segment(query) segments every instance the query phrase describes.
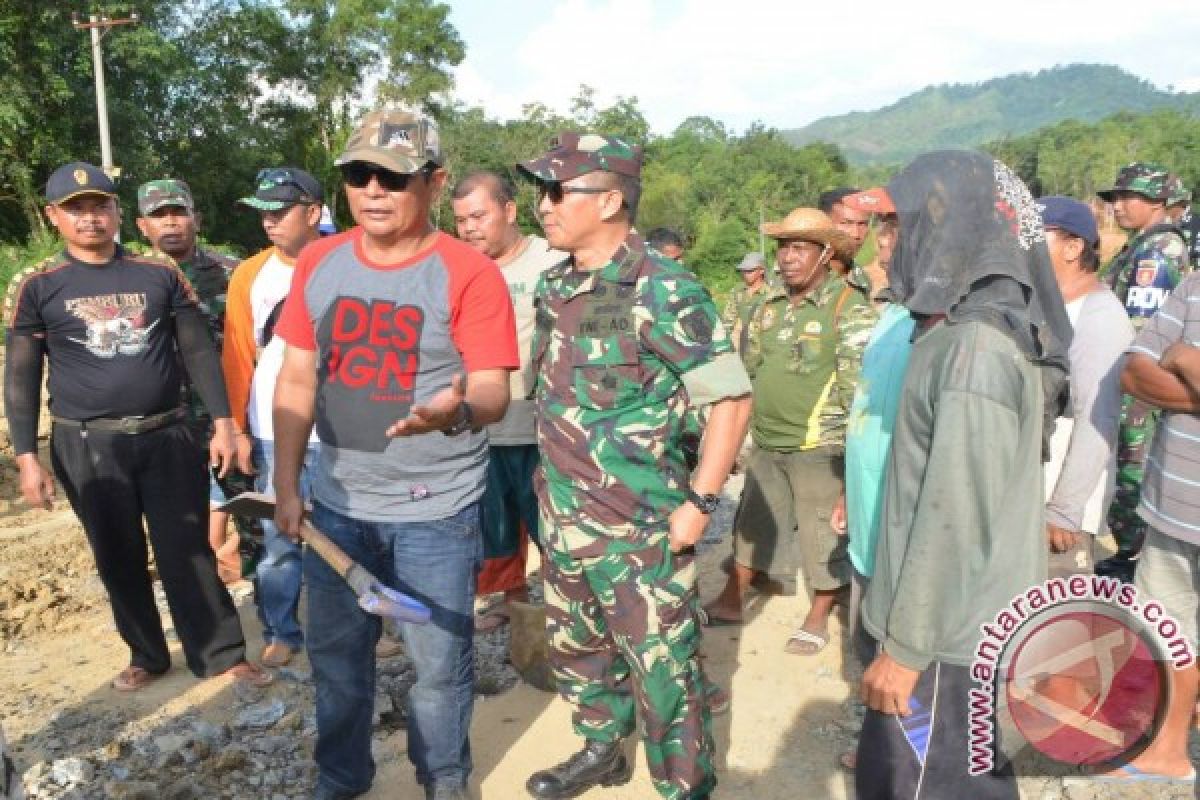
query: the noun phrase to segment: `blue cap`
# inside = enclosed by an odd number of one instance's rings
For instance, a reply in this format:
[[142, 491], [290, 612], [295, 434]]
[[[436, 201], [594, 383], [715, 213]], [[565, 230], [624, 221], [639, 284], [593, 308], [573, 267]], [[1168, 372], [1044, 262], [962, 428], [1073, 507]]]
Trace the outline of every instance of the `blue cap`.
[[77, 196], [87, 194], [95, 194], [107, 196], [114, 196], [116, 192], [113, 182], [100, 168], [85, 162], [71, 162], [56, 169], [49, 178], [46, 185], [46, 201], [52, 205], [57, 205]]
[[1089, 242], [1094, 247], [1098, 245], [1099, 239], [1098, 227], [1091, 209], [1085, 204], [1074, 199], [1062, 196], [1049, 196], [1040, 198], [1036, 201], [1040, 211], [1044, 227], [1058, 229]]

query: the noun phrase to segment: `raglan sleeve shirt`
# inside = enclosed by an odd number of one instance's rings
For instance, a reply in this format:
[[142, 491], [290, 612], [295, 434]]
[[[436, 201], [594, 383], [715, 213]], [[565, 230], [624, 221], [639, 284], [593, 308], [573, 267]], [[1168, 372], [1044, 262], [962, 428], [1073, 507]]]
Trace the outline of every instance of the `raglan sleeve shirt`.
[[[449, 293], [451, 335], [462, 358], [467, 373], [493, 369], [517, 369], [520, 365], [516, 335], [515, 317], [507, 286], [499, 269], [489, 258], [472, 252], [468, 253], [455, 252], [454, 257], [471, 259], [467, 264], [460, 263], [451, 272]], [[291, 288], [275, 331], [291, 346], [310, 351], [318, 350], [314, 321], [307, 304], [305, 292], [308, 281], [319, 267], [324, 253], [321, 248], [309, 247], [304, 250], [297, 261]]]
[[238, 432], [248, 432], [247, 414], [257, 356], [257, 344], [255, 337], [251, 292], [256, 277], [273, 250], [268, 249], [244, 261], [234, 270], [228, 289], [224, 323], [224, 341], [222, 349], [222, 365], [234, 421]]

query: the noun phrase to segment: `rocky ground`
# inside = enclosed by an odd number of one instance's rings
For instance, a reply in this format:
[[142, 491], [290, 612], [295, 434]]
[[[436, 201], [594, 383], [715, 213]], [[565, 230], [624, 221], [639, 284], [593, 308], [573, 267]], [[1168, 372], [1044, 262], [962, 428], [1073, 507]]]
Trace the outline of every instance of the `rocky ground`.
[[[187, 672], [178, 653], [173, 672], [132, 696], [115, 692], [107, 684], [128, 658], [115, 632], [82, 534], [63, 501], [53, 512], [29, 511], [17, 499], [11, 459], [0, 458], [0, 716], [31, 798], [189, 800], [193, 798], [306, 798], [314, 777], [311, 757], [315, 733], [312, 680], [304, 657], [278, 672], [275, 684], [255, 690], [223, 679], [197, 681]], [[843, 655], [844, 621], [834, 619], [832, 644], [816, 658], [789, 656], [780, 649], [804, 605], [798, 597], [751, 597], [745, 627], [714, 629], [704, 645], [707, 672], [733, 693], [733, 711], [715, 720], [722, 797], [762, 800], [852, 797], [852, 778], [837, 766], [837, 755], [852, 748], [862, 713], [851, 693], [857, 670]], [[565, 704], [520, 682], [507, 657], [507, 628], [476, 638], [479, 668], [473, 730], [476, 791], [485, 798], [520, 798], [527, 774], [561, 759], [576, 749]], [[406, 758], [405, 698], [415, 676], [402, 655], [379, 662], [373, 749], [380, 768], [370, 798], [422, 798]], [[1046, 774], [1020, 781], [1025, 800], [1192, 797], [1190, 788], [1063, 787], [1062, 776], [1071, 771], [1022, 761]], [[703, 591], [709, 597], [722, 580], [717, 565], [728, 549], [727, 532], [741, 482], [735, 478], [701, 555]], [[589, 793], [585, 798], [654, 798], [640, 751], [634, 780], [626, 787]], [[261, 643], [248, 583], [233, 587], [253, 654]]]

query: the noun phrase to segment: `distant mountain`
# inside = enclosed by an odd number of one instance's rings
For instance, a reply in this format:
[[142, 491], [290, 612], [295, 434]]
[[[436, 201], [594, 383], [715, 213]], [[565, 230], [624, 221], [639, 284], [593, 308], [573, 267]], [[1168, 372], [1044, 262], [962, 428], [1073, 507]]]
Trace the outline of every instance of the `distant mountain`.
[[1141, 112], [1170, 107], [1200, 117], [1200, 93], [1167, 92], [1113, 65], [1073, 64], [1030, 73], [1018, 73], [975, 84], [930, 86], [879, 110], [822, 118], [803, 128], [783, 131], [784, 138], [798, 145], [824, 140], [838, 145], [849, 160], [856, 164], [894, 164], [931, 149], [975, 146], [1009, 136], [1018, 136], [1070, 118], [1092, 123], [1120, 111]]

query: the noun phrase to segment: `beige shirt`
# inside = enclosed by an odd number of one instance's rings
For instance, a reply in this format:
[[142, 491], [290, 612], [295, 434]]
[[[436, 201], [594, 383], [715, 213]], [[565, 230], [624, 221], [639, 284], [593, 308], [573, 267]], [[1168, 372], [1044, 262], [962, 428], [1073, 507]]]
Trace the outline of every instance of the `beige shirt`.
[[531, 346], [535, 322], [534, 297], [538, 282], [543, 272], [567, 258], [565, 253], [550, 249], [546, 240], [536, 236], [527, 236], [525, 249], [516, 259], [500, 268], [507, 285], [514, 308], [521, 367], [510, 374], [511, 400], [505, 416], [501, 421], [488, 427], [489, 444], [505, 446], [536, 444], [536, 439], [533, 404], [529, 397], [533, 387], [534, 377], [531, 359]]

